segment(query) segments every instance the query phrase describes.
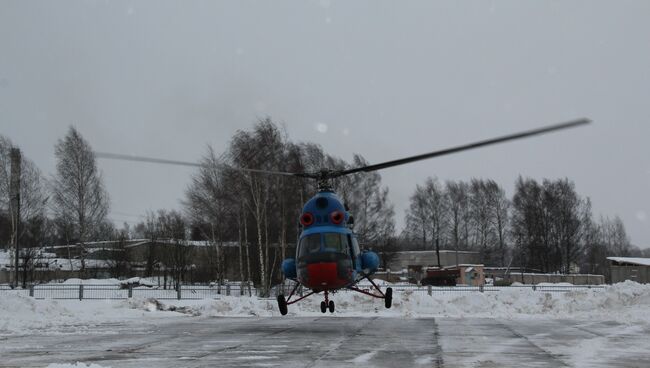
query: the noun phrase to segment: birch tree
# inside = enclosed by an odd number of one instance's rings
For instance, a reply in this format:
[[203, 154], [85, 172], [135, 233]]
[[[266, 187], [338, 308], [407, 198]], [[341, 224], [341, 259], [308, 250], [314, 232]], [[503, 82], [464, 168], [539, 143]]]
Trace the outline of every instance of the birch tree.
[[64, 138], [59, 140], [55, 146], [56, 168], [56, 173], [51, 182], [53, 202], [53, 210], [56, 215], [73, 226], [75, 237], [82, 249], [81, 262], [81, 271], [85, 272], [85, 244], [90, 238], [94, 230], [106, 217], [109, 206], [108, 194], [104, 187], [101, 175], [97, 168], [94, 154], [89, 144], [74, 127], [70, 127], [68, 132]]

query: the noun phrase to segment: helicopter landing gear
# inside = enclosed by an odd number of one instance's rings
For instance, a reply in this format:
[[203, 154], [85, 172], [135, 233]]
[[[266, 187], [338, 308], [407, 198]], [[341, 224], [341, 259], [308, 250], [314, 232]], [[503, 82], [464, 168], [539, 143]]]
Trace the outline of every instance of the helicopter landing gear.
[[388, 287], [384, 295], [385, 304], [385, 308], [389, 309], [392, 305], [392, 288]]
[[278, 295], [277, 299], [278, 305], [281, 315], [285, 316], [288, 312], [288, 308], [287, 303], [285, 299], [284, 295], [280, 294], [282, 295]]
[[328, 299], [329, 294], [328, 291], [324, 291], [325, 300], [321, 302], [320, 307], [322, 313], [326, 313], [328, 309], [330, 313], [334, 313], [335, 307], [335, 305], [333, 301]]
[[279, 311], [280, 311], [281, 315], [286, 315], [288, 312], [288, 305], [290, 305], [300, 301], [314, 294], [314, 291], [309, 292], [309, 293], [294, 300], [291, 300], [301, 283], [296, 283], [293, 289], [287, 298], [282, 294], [278, 295], [277, 299]]
[[391, 308], [392, 304], [392, 288], [388, 287], [385, 292], [386, 293], [382, 292], [380, 288], [376, 285], [374, 281], [366, 276], [365, 278], [370, 282], [375, 289], [377, 293], [364, 290], [358, 288], [353, 286], [349, 286], [348, 289], [367, 295], [371, 296], [375, 298], [384, 299], [385, 303], [385, 308]]

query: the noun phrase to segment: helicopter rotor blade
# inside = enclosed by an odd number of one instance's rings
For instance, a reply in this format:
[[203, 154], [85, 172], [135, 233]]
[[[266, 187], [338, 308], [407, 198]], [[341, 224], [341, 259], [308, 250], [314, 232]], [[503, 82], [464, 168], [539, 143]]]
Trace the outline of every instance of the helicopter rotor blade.
[[[99, 152], [93, 152], [97, 158], [119, 160], [142, 162], [161, 164], [194, 167], [204, 167], [207, 165], [199, 163], [156, 158], [131, 155], [113, 153]], [[278, 175], [300, 177], [304, 177], [306, 174], [298, 173], [294, 173], [256, 169], [234, 167], [222, 164], [220, 164], [218, 168], [225, 170], [231, 170], [243, 172], [268, 174], [271, 175]]]
[[432, 152], [372, 165], [333, 172], [328, 175], [330, 178], [334, 178], [356, 173], [361, 172], [369, 172], [423, 160], [487, 146], [548, 133], [556, 131], [580, 126], [591, 123], [591, 119], [582, 118], [571, 121], [513, 134], [454, 147]]

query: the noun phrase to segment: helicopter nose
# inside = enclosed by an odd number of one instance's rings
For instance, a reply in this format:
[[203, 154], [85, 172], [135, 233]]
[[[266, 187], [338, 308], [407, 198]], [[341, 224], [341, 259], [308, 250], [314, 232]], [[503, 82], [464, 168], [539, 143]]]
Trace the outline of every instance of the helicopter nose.
[[309, 276], [309, 283], [314, 287], [331, 287], [338, 286], [340, 282], [338, 275], [337, 263], [333, 262], [328, 263], [319, 263], [309, 264], [307, 267], [307, 272]]
[[340, 288], [352, 282], [353, 274], [352, 263], [350, 258], [346, 253], [326, 252], [318, 252], [301, 257], [298, 263], [298, 279], [304, 285], [312, 289], [319, 290], [328, 290]]

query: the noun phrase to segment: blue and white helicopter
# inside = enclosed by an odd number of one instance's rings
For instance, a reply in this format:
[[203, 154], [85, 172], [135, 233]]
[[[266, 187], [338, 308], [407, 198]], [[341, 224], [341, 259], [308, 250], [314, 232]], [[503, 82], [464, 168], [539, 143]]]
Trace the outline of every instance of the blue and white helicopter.
[[[333, 191], [331, 181], [337, 178], [352, 174], [374, 171], [459, 152], [579, 126], [592, 122], [585, 118], [500, 137], [373, 165], [343, 170], [335, 170], [323, 169], [318, 172], [310, 172], [294, 173], [231, 167], [226, 169], [254, 173], [290, 176], [318, 180], [318, 192], [304, 205], [299, 220], [302, 230], [298, 240], [295, 257], [283, 260], [282, 270], [286, 278], [296, 282], [289, 296], [280, 295], [276, 298], [281, 315], [288, 314], [288, 306], [315, 294], [323, 292], [324, 298], [320, 305], [321, 312], [335, 312], [335, 302], [329, 299], [329, 294], [342, 289], [349, 289], [375, 298], [384, 299], [385, 308], [390, 308], [392, 304], [392, 290], [389, 286], [384, 292], [370, 277], [377, 271], [380, 262], [379, 257], [375, 252], [361, 249], [353, 229], [354, 219], [342, 201]], [[202, 166], [202, 164], [145, 157], [95, 152], [97, 158], [105, 158], [190, 166]], [[374, 288], [373, 292], [360, 289], [356, 285], [363, 280], [368, 280]], [[299, 298], [295, 293], [301, 285], [312, 290]]]

